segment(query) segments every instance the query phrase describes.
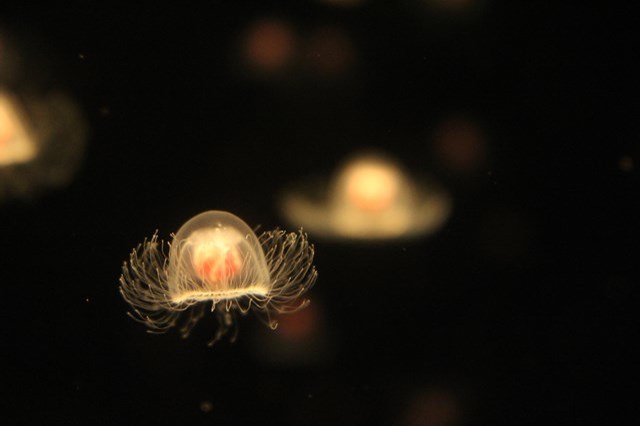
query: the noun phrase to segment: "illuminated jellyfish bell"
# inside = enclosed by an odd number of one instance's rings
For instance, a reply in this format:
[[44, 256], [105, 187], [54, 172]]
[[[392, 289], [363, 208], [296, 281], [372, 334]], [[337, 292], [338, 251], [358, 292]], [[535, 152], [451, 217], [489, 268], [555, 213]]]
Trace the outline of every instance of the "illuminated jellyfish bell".
[[120, 280], [120, 292], [133, 309], [132, 316], [147, 325], [152, 332], [163, 332], [175, 326], [183, 319], [179, 329], [185, 338], [208, 308], [217, 316], [219, 326], [211, 345], [233, 328], [236, 313], [246, 314], [251, 310], [262, 315], [273, 329], [277, 325], [271, 318], [271, 313], [290, 313], [307, 305], [308, 301], [298, 299], [314, 284], [317, 274], [313, 264], [314, 248], [308, 242], [305, 233], [288, 233], [278, 229], [262, 233], [259, 237], [240, 219], [234, 215], [223, 211], [209, 211], [196, 216], [183, 225], [175, 235], [166, 257], [163, 243], [155, 235], [132, 251], [129, 262], [125, 262]]
[[432, 183], [415, 181], [393, 160], [378, 154], [367, 154], [358, 156], [345, 164], [327, 189], [307, 188], [296, 188], [285, 193], [281, 201], [281, 211], [291, 223], [304, 226], [309, 232], [330, 238], [361, 239], [380, 239], [413, 237], [427, 234], [436, 230], [441, 226], [449, 214], [450, 204], [448, 196], [436, 185]]
[[19, 97], [0, 88], [0, 201], [14, 197], [29, 197], [44, 189], [64, 186], [69, 183], [79, 165], [83, 154], [86, 135], [86, 127], [75, 105], [68, 96], [60, 93], [49, 94], [38, 97]]

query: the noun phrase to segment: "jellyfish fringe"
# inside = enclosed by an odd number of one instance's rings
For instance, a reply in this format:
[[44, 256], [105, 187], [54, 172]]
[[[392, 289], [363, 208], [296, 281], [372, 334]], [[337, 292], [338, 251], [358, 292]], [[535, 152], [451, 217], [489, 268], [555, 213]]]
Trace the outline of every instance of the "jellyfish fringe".
[[281, 314], [292, 313], [309, 305], [309, 299], [300, 300], [301, 296], [313, 286], [317, 278], [317, 272], [313, 264], [314, 246], [308, 242], [307, 235], [300, 229], [296, 234], [277, 229], [272, 231], [263, 232], [258, 238], [264, 252], [271, 279], [270, 291], [265, 295], [249, 294], [231, 299], [215, 299], [205, 302], [189, 299], [176, 302], [170, 297], [175, 291], [174, 283], [170, 282], [167, 270], [169, 262], [168, 254], [171, 244], [158, 239], [157, 230], [150, 238], [146, 239], [131, 252], [129, 261], [123, 263], [119, 291], [132, 310], [127, 313], [133, 319], [146, 325], [149, 333], [163, 333], [177, 326], [182, 337], [187, 338], [194, 327], [209, 309], [217, 318], [217, 329], [213, 338], [209, 342], [209, 347], [231, 332], [230, 340], [234, 341], [237, 335], [236, 317], [238, 312], [243, 316], [252, 310], [259, 319], [273, 329], [277, 328], [277, 322], [272, 318], [272, 314]]

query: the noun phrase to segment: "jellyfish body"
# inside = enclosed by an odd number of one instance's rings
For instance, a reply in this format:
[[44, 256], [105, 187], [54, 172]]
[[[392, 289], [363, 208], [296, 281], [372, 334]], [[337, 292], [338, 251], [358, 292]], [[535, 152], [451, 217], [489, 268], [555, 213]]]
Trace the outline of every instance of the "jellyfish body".
[[37, 147], [33, 139], [28, 133], [22, 117], [11, 98], [5, 93], [0, 92], [0, 167], [5, 167], [14, 164], [18, 164], [27, 162], [33, 159], [37, 154]]
[[124, 262], [119, 291], [132, 308], [131, 316], [147, 325], [152, 332], [163, 332], [175, 326], [185, 317], [180, 328], [182, 335], [186, 337], [208, 308], [218, 316], [219, 326], [211, 345], [234, 327], [236, 313], [246, 314], [252, 309], [274, 329], [277, 325], [270, 314], [291, 312], [306, 306], [309, 300], [298, 300], [315, 282], [317, 273], [313, 265], [314, 247], [308, 243], [305, 233], [288, 233], [278, 229], [265, 232], [258, 237], [247, 224], [233, 214], [220, 211], [209, 211], [200, 214], [186, 222], [174, 236], [167, 256], [164, 243], [155, 234], [132, 251], [129, 262]]
[[283, 214], [289, 222], [306, 227], [310, 232], [328, 238], [371, 240], [412, 237], [428, 234], [438, 229], [448, 216], [450, 209], [450, 201], [445, 192], [432, 182], [420, 182], [412, 180], [401, 166], [394, 161], [380, 154], [366, 153], [355, 157], [346, 163], [336, 175], [331, 184], [326, 188], [321, 185], [304, 189], [294, 188], [286, 192], [281, 199], [280, 207]]
[[66, 186], [71, 180], [82, 159], [86, 137], [86, 126], [74, 102], [64, 93], [52, 93], [36, 97], [30, 96], [20, 96], [0, 88], [0, 201], [13, 198], [28, 198], [45, 189]]
[[82, 161], [87, 137], [87, 124], [76, 101], [64, 90], [51, 86], [51, 82], [58, 80], [51, 70], [55, 68], [45, 58], [46, 47], [38, 43], [28, 43], [0, 26], [0, 203], [17, 199], [31, 198], [48, 189], [62, 188], [70, 183]]

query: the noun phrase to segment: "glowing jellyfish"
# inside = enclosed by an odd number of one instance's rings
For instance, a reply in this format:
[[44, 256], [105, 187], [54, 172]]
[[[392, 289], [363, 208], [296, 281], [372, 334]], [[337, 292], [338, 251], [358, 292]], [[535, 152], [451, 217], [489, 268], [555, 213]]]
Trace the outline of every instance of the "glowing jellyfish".
[[357, 157], [344, 165], [329, 187], [324, 189], [321, 185], [304, 189], [298, 188], [287, 191], [281, 199], [281, 210], [289, 222], [302, 225], [312, 233], [329, 238], [362, 239], [384, 239], [409, 237], [423, 235], [437, 230], [444, 222], [450, 212], [450, 202], [448, 196], [437, 186], [431, 183], [413, 181], [397, 163], [383, 156], [375, 154], [366, 154]]
[[164, 244], [155, 234], [132, 251], [129, 262], [124, 262], [119, 291], [132, 308], [131, 316], [147, 325], [150, 332], [164, 332], [181, 322], [180, 331], [183, 337], [187, 337], [193, 327], [202, 317], [208, 309], [217, 316], [219, 327], [210, 345], [234, 328], [235, 313], [245, 314], [252, 310], [264, 318], [272, 329], [278, 325], [271, 318], [270, 313], [290, 313], [306, 306], [309, 300], [299, 298], [315, 283], [317, 273], [313, 265], [314, 249], [303, 232], [289, 233], [278, 229], [261, 233], [259, 237], [238, 216], [222, 211], [208, 211], [195, 216], [183, 225], [173, 237], [167, 257]]
[[0, 89], [0, 201], [12, 197], [28, 197], [43, 189], [59, 187], [68, 184], [75, 172], [83, 155], [86, 132], [86, 127], [74, 103], [65, 95], [57, 93], [37, 97], [21, 98]]

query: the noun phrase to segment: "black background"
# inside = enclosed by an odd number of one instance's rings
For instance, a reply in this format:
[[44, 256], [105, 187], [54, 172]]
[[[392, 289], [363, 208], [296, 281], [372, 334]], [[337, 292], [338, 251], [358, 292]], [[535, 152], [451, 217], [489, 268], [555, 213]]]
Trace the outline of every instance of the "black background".
[[[475, 14], [443, 16], [408, 1], [367, 3], [357, 8], [334, 8], [315, 2], [208, 2], [206, 8], [174, 4], [47, 6], [2, 11], [2, 28], [37, 66], [23, 74], [40, 91], [63, 88], [76, 98], [91, 129], [85, 159], [72, 184], [63, 190], [44, 191], [27, 200], [4, 200], [0, 207], [0, 283], [2, 287], [2, 353], [4, 424], [402, 424], [412, 394], [431, 387], [453, 389], [468, 423], [489, 425], [623, 423], [638, 417], [632, 396], [638, 380], [630, 367], [638, 355], [636, 246], [632, 228], [637, 221], [638, 173], [618, 167], [623, 155], [638, 161], [637, 42], [629, 11], [533, 2], [485, 1]], [[240, 319], [239, 340], [206, 347], [214, 322], [203, 321], [189, 339], [181, 340], [176, 332], [153, 336], [126, 316], [127, 307], [117, 290], [121, 265], [132, 248], [157, 228], [164, 239], [194, 214], [211, 209], [227, 210], [264, 229], [287, 225], [277, 213], [276, 193], [292, 181], [314, 174], [327, 176], [345, 156], [367, 147], [385, 150], [416, 172], [429, 172], [449, 188], [454, 201], [453, 215], [438, 234], [422, 240], [368, 244], [315, 241], [320, 278], [310, 294], [323, 315], [329, 355], [310, 365], [280, 364], [266, 360], [269, 331], [252, 316]], [[248, 25], [265, 16], [289, 22], [301, 37], [322, 26], [340, 27], [352, 37], [357, 59], [350, 76], [331, 80], [293, 73], [276, 79], [254, 77], [242, 71], [237, 42]], [[464, 177], [453, 177], [439, 169], [428, 137], [441, 119], [462, 112], [483, 124], [489, 148], [487, 164]]]

